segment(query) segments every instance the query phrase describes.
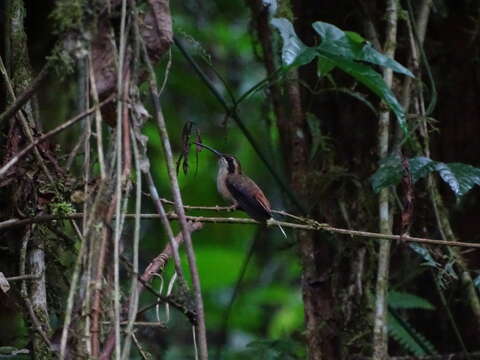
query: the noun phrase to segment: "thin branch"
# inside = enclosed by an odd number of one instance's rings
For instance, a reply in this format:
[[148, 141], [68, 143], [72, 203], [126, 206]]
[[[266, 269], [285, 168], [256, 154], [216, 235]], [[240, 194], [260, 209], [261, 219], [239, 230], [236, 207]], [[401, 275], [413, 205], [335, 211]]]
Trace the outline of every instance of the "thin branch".
[[132, 338], [134, 342], [134, 343], [138, 350], [142, 358], [142, 359], [147, 360], [151, 358], [151, 356], [144, 351], [135, 334], [132, 334]]
[[[147, 155], [147, 150], [146, 143], [142, 141], [142, 136], [141, 129], [135, 123], [135, 134], [137, 138], [140, 152], [142, 155], [142, 164], [141, 169], [148, 183], [149, 191], [154, 203], [156, 209], [161, 219], [167, 235], [169, 242], [173, 249], [173, 254], [175, 270], [180, 280], [184, 284], [186, 284], [183, 273], [178, 248], [175, 244], [175, 238], [169, 222], [164, 208], [160, 200], [160, 198], [152, 176], [150, 170], [150, 161]], [[130, 0], [132, 4], [131, 5], [134, 16], [133, 22], [135, 34], [135, 39], [139, 48], [139, 53], [141, 48], [141, 54], [148, 59], [147, 51], [145, 45], [145, 43], [141, 35], [139, 28], [137, 7], [134, 5], [134, 1]], [[164, 84], [168, 78], [168, 65], [165, 73]]]
[[39, 144], [43, 142], [49, 138], [68, 128], [84, 118], [89, 115], [96, 111], [97, 107], [100, 108], [111, 101], [115, 97], [112, 95], [106, 99], [96, 106], [92, 107], [86, 111], [76, 116], [36, 139], [22, 150], [18, 153], [12, 157], [12, 159], [0, 169], [0, 178], [5, 177], [6, 172], [22, 158], [33, 148]]
[[47, 76], [50, 69], [51, 61], [47, 61], [47, 62], [42, 69], [37, 75], [30, 85], [23, 93], [19, 95], [16, 99], [0, 116], [0, 125], [5, 121], [9, 119], [15, 115], [30, 99], [35, 93], [38, 89], [40, 84]]
[[[379, 249], [376, 285], [376, 294], [374, 315], [373, 344], [373, 354], [374, 358], [381, 360], [388, 358], [387, 310], [387, 301], [389, 281], [390, 253], [390, 248], [391, 242], [382, 242]], [[387, 0], [385, 13], [386, 23], [386, 31], [384, 49], [385, 55], [393, 59], [395, 58], [396, 45], [397, 39], [398, 15], [398, 0]], [[390, 111], [385, 108], [380, 111], [378, 130], [378, 155], [380, 160], [387, 158], [389, 151], [389, 139]], [[390, 206], [389, 202], [390, 192], [389, 188], [382, 188], [379, 194], [378, 200], [379, 222], [379, 232], [386, 234], [391, 234], [390, 211]], [[383, 78], [385, 83], [388, 88], [392, 88], [393, 80], [393, 71], [389, 68], [383, 68]]]
[[123, 147], [122, 136], [123, 125], [127, 115], [123, 113], [127, 105], [124, 101], [127, 97], [129, 80], [128, 71], [124, 74], [126, 43], [126, 35], [125, 31], [126, 23], [127, 4], [126, 0], [122, 0], [121, 7], [121, 17], [118, 59], [117, 78], [117, 89], [118, 97], [123, 101], [117, 101], [117, 105], [116, 110], [117, 114], [116, 137], [116, 182], [115, 195], [116, 203], [115, 212], [114, 243], [114, 253], [113, 257], [114, 263], [114, 294], [113, 298], [114, 310], [115, 350], [115, 359], [120, 360], [121, 356], [120, 316], [120, 271], [119, 260], [120, 254], [121, 220], [121, 210], [123, 183], [123, 174], [122, 163], [124, 160]]
[[80, 249], [75, 262], [74, 269], [70, 282], [69, 292], [68, 294], [63, 327], [62, 332], [60, 344], [60, 358], [61, 360], [65, 359], [66, 349], [67, 344], [68, 340], [68, 334], [71, 322], [73, 309], [74, 301], [77, 285], [78, 280], [80, 276], [81, 267], [84, 255], [86, 251], [87, 246], [87, 242], [85, 238], [77, 230], [77, 234], [81, 241]]
[[139, 270], [139, 253], [140, 231], [141, 226], [140, 221], [142, 193], [142, 187], [140, 163], [140, 157], [138, 147], [133, 130], [130, 134], [133, 148], [136, 178], [135, 209], [133, 248], [133, 267], [132, 271], [130, 292], [129, 307], [127, 327], [125, 331], [126, 335], [125, 334], [124, 346], [122, 352], [122, 359], [127, 359], [130, 353], [131, 339], [134, 330], [134, 326], [138, 326], [135, 322], [138, 306], [139, 293], [137, 277]]
[[[303, 224], [271, 220], [267, 223], [267, 227], [274, 227], [279, 225], [296, 230], [319, 231], [324, 231], [341, 234], [350, 235], [354, 237], [363, 237], [384, 240], [403, 240], [407, 242], [424, 243], [424, 244], [450, 246], [472, 248], [480, 248], [480, 243], [438, 240], [438, 239], [421, 238], [417, 237], [385, 234], [365, 231], [353, 230], [334, 227], [325, 223], [320, 223], [313, 219], [303, 218], [306, 222]], [[45, 215], [24, 219], [13, 218], [0, 223], [0, 230], [4, 230], [13, 227], [65, 219], [78, 219], [82, 217], [82, 213], [68, 215]], [[203, 223], [221, 223], [232, 224], [261, 225], [255, 220], [248, 218], [222, 217], [186, 216], [187, 221]], [[144, 213], [139, 216], [143, 219], [158, 219], [162, 217], [154, 213]], [[178, 220], [178, 215], [174, 213], [167, 213], [167, 218], [173, 220]], [[125, 214], [125, 219], [134, 219], [137, 214]]]
[[149, 169], [144, 169], [144, 175], [146, 179], [154, 205], [165, 229], [170, 244], [172, 248], [175, 270], [181, 282], [184, 282], [184, 277], [179, 254], [178, 251], [178, 247], [175, 242], [174, 238], [175, 238], [166, 212], [160, 200], [156, 186], [155, 186], [153, 178]]
[[[150, 327], [158, 327], [166, 329], [167, 327], [165, 323], [163, 322], [155, 322], [139, 321], [135, 321], [137, 322], [133, 322], [134, 327], [135, 326]], [[129, 325], [129, 321], [121, 321], [120, 324], [122, 326], [127, 326]], [[111, 325], [112, 323], [108, 321], [105, 321], [101, 323], [105, 325]]]
[[185, 213], [181, 194], [177, 178], [175, 163], [165, 122], [159, 101], [158, 92], [155, 73], [147, 52], [144, 42], [142, 42], [144, 59], [146, 63], [150, 78], [150, 92], [155, 111], [154, 114], [156, 120], [163, 146], [171, 187], [172, 195], [174, 199], [176, 212], [179, 216], [186, 249], [188, 262], [195, 295], [195, 302], [198, 319], [198, 324], [197, 329], [198, 335], [200, 360], [208, 360], [208, 355], [206, 330], [202, 296], [201, 292], [200, 277], [198, 273], [195, 256]]
[[[23, 130], [29, 141], [33, 146], [34, 150], [34, 154], [42, 170], [53, 186], [55, 187], [56, 183], [46, 165], [44, 160], [41, 155], [39, 150], [34, 143], [34, 139], [33, 137], [32, 130], [29, 123], [24, 115], [21, 111], [19, 114], [19, 119], [22, 126]], [[0, 56], [0, 70], [4, 77], [10, 97], [15, 101], [16, 97], [13, 87], [3, 62], [2, 58]]]
[[103, 182], [106, 178], [105, 164], [103, 147], [102, 124], [103, 120], [102, 115], [100, 110], [99, 101], [95, 78], [95, 74], [92, 63], [91, 54], [91, 49], [89, 52], [89, 60], [88, 64], [89, 69], [90, 83], [91, 94], [94, 102], [97, 106], [95, 112], [95, 135], [97, 143], [98, 163], [99, 161], [100, 178]]
[[[135, 274], [140, 282], [138, 285], [138, 296], [145, 289], [154, 294], [157, 298], [161, 298], [180, 310], [192, 321], [192, 314], [186, 313], [182, 307], [158, 293], [149, 285], [149, 282], [158, 271], [163, 267], [170, 256], [172, 256], [170, 244], [168, 244], [160, 254], [152, 260], [152, 261], [147, 267], [141, 276], [139, 274]], [[111, 331], [107, 338], [103, 351], [100, 357], [100, 360], [105, 360], [109, 359], [115, 344], [115, 337], [113, 332]], [[203, 224], [188, 222], [188, 231], [193, 232], [202, 228]], [[177, 247], [183, 242], [183, 234], [179, 233], [174, 239], [175, 246]], [[129, 306], [128, 304], [124, 304], [124, 308]], [[160, 217], [156, 214], [154, 214], [156, 218]], [[132, 332], [132, 340], [134, 335]]]
[[9, 277], [6, 277], [5, 280], [9, 282], [24, 280], [34, 279], [36, 280], [40, 278], [41, 276], [41, 274], [24, 274], [26, 275], [21, 275]]

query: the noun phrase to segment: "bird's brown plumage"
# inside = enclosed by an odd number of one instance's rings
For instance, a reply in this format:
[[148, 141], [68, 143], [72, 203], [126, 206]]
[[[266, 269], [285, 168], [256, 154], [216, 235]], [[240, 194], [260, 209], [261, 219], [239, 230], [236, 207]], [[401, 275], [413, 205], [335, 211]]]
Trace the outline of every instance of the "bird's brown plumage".
[[[226, 186], [233, 196], [241, 209], [249, 214], [254, 219], [260, 221], [265, 221], [271, 218], [271, 205], [261, 189], [249, 177], [242, 174], [230, 174], [226, 179]], [[251, 194], [255, 194], [252, 198]]]

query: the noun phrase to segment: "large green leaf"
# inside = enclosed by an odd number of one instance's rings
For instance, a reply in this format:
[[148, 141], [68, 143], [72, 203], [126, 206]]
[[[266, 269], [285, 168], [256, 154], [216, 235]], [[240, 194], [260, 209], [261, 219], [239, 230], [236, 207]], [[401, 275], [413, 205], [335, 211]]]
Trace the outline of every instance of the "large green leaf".
[[435, 169], [436, 162], [426, 157], [417, 157], [409, 159], [410, 174], [411, 172], [413, 182], [416, 182], [427, 175]]
[[425, 299], [410, 293], [401, 292], [393, 291], [394, 290], [388, 292], [388, 305], [396, 309], [414, 309], [435, 310], [435, 308], [430, 302]]
[[476, 168], [470, 165], [465, 164], [461, 163], [436, 163], [435, 169], [439, 174], [444, 181], [448, 184], [454, 193], [458, 196], [462, 196], [468, 192], [475, 185], [480, 185], [480, 168]]
[[434, 268], [439, 268], [442, 266], [437, 262], [435, 261], [427, 248], [421, 244], [418, 244], [412, 242], [408, 244], [411, 249], [422, 257], [425, 261], [426, 262], [422, 265], [430, 266]]
[[[474, 185], [480, 185], [480, 169], [467, 164], [459, 163], [445, 163], [435, 161], [426, 157], [417, 157], [409, 159], [410, 172], [414, 183], [432, 172], [437, 171], [442, 179], [448, 184], [456, 196], [462, 196], [472, 189]], [[372, 175], [370, 179], [373, 190], [376, 192], [385, 187], [397, 185], [401, 179], [403, 171], [399, 157], [391, 156], [382, 161], [377, 171]]]
[[282, 60], [284, 64], [288, 66], [293, 65], [301, 66], [310, 63], [315, 57], [315, 51], [311, 48], [305, 45], [297, 36], [292, 24], [288, 19], [282, 18], [275, 18], [271, 20], [271, 24], [279, 31], [283, 41], [282, 52]]
[[368, 88], [386, 103], [396, 116], [403, 130], [407, 133], [404, 110], [379, 73], [369, 66], [361, 62], [365, 62], [390, 68], [395, 71], [409, 76], [413, 76], [410, 71], [394, 60], [382, 54], [376, 50], [358, 34], [353, 32], [345, 32], [334, 25], [322, 22], [316, 22], [311, 25], [322, 38], [320, 45], [313, 47], [306, 46], [298, 37], [291, 22], [284, 18], [274, 18], [271, 22], [279, 31], [283, 41], [282, 56], [283, 63], [288, 66], [299, 66], [307, 64], [317, 57], [319, 62], [318, 67], [320, 76], [325, 76], [336, 66], [353, 77]]
[[391, 186], [396, 185], [401, 181], [402, 175], [402, 167], [400, 159], [398, 156], [388, 156], [380, 162], [379, 168], [377, 170], [370, 178], [370, 180], [373, 190], [377, 193], [383, 188]]
[[389, 335], [397, 341], [402, 347], [416, 356], [425, 356], [431, 354], [436, 354], [437, 352], [435, 348], [431, 342], [425, 338], [425, 336], [412, 327], [412, 325], [405, 319], [400, 318], [392, 309], [389, 309], [387, 321]]
[[322, 42], [316, 49], [320, 49], [324, 51], [329, 52], [333, 55], [341, 56], [352, 60], [363, 61], [389, 68], [396, 72], [412, 77], [415, 77], [409, 70], [399, 63], [387, 56], [374, 49], [371, 43], [367, 42], [362, 36], [354, 32], [343, 31], [335, 26], [328, 23], [317, 21], [312, 24], [313, 28], [322, 38]]
[[331, 54], [323, 49], [317, 48], [317, 50], [321, 56], [333, 62], [338, 67], [364, 85], [368, 88], [386, 103], [396, 116], [401, 126], [405, 132], [407, 131], [406, 126], [404, 110], [393, 93], [384, 81], [381, 75], [370, 67], [364, 64], [356, 62], [348, 58]]

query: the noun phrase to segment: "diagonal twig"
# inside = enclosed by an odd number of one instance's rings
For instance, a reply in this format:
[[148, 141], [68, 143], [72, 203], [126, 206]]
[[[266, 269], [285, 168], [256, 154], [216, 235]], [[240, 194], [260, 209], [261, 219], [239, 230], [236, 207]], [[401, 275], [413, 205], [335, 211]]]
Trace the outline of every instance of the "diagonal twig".
[[[65, 122], [54, 129], [48, 132], [36, 139], [15, 155], [0, 169], [0, 178], [2, 178], [8, 170], [27, 154], [29, 151], [37, 145], [43, 142], [49, 138], [68, 128], [92, 113], [96, 110], [97, 106], [95, 106]], [[98, 108], [100, 108], [111, 101], [114, 97], [113, 95], [102, 101], [99, 105], [98, 103]]]

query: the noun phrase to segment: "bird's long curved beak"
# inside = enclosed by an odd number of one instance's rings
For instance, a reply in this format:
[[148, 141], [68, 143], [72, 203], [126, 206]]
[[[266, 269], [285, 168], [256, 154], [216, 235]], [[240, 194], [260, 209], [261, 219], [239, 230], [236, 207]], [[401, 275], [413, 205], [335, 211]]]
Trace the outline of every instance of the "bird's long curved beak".
[[215, 154], [219, 157], [222, 157], [223, 155], [223, 154], [216, 150], [208, 146], [197, 142], [192, 142], [196, 145], [204, 148], [209, 150]]

